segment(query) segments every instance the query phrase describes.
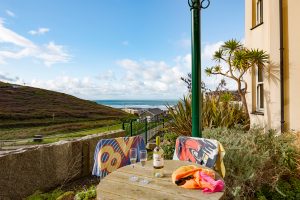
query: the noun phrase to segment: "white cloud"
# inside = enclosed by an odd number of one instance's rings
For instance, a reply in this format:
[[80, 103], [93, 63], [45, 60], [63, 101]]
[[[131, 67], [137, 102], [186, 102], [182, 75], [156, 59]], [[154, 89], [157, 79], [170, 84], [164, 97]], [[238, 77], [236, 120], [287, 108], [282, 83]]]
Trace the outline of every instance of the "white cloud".
[[5, 11], [7, 15], [11, 17], [15, 17], [15, 13], [9, 10], [7, 10]]
[[191, 60], [191, 54], [187, 54], [184, 56], [180, 56], [176, 57], [174, 61], [175, 61], [177, 65], [182, 66], [189, 70], [191, 70], [191, 63], [192, 65]]
[[57, 45], [53, 42], [49, 42], [49, 43], [43, 46], [43, 48], [42, 52], [38, 55], [37, 54], [37, 58], [39, 58], [43, 61], [46, 66], [50, 66], [56, 63], [66, 63], [69, 61], [70, 57], [70, 55], [64, 50], [64, 46], [60, 45]]
[[30, 30], [28, 33], [32, 35], [42, 35], [50, 31], [50, 29], [48, 28], [39, 28], [36, 30]]
[[44, 45], [38, 45], [28, 39], [9, 29], [4, 26], [3, 20], [0, 20], [0, 44], [8, 44], [12, 46], [9, 50], [5, 49], [0, 49], [0, 63], [4, 63], [8, 59], [20, 59], [24, 58], [29, 57], [40, 60], [46, 65], [49, 66], [58, 63], [65, 63], [69, 61], [71, 57], [66, 51], [64, 46], [55, 44], [54, 42], [50, 42]]
[[19, 79], [20, 81], [20, 78], [16, 76], [17, 77], [12, 77], [10, 74], [6, 73], [0, 71], [0, 81], [5, 82], [13, 82], [13, 83], [18, 81]]
[[140, 67], [137, 61], [129, 59], [122, 59], [124, 60], [120, 60], [116, 62], [118, 65], [128, 70], [135, 70], [139, 68]]
[[[187, 59], [191, 56], [188, 55], [177, 57], [171, 64], [164, 61], [144, 60], [123, 59], [115, 62], [117, 65], [112, 69], [102, 71], [101, 73], [95, 76], [78, 77], [74, 77], [66, 75], [56, 77], [49, 80], [36, 79], [32, 80], [27, 80], [26, 85], [57, 91], [73, 95], [81, 98], [90, 99], [107, 99], [111, 98], [118, 99], [140, 99], [147, 98], [166, 99], [179, 98], [183, 96], [187, 91], [186, 87], [179, 77], [185, 76], [190, 70], [186, 67]], [[22, 85], [25, 81], [20, 80], [16, 82]]]
[[116, 76], [114, 72], [115, 71], [109, 70], [107, 71], [102, 73], [96, 76], [96, 79], [103, 81], [112, 81], [116, 80]]
[[[128, 58], [117, 60], [116, 65], [108, 70], [104, 70], [97, 75], [82, 77], [73, 77], [66, 75], [56, 77], [49, 80], [44, 80], [38, 79], [26, 81], [26, 84], [31, 86], [43, 88], [66, 93], [82, 98], [89, 99], [140, 99], [144, 98], [153, 99], [162, 99], [181, 98], [187, 91], [186, 84], [179, 78], [186, 77], [191, 70], [191, 54], [178, 56], [169, 62], [164, 60], [137, 60]], [[34, 57], [43, 61], [47, 66], [59, 62], [67, 62], [70, 56], [63, 51], [64, 47], [51, 42], [42, 46], [38, 46], [26, 39], [18, 35], [14, 37], [9, 37], [18, 47], [22, 47], [19, 53], [19, 57], [26, 55], [32, 56], [36, 49], [42, 52]], [[204, 47], [202, 56], [210, 59], [204, 60], [202, 68], [202, 80], [206, 83], [209, 88], [214, 89], [221, 79], [221, 76], [215, 76], [207, 77], [203, 71], [207, 64], [212, 64], [211, 58], [214, 51], [218, 49], [222, 42], [218, 42], [214, 44], [209, 44]], [[229, 88], [236, 88], [230, 82], [228, 80]], [[16, 81], [21, 83], [25, 81], [20, 79]], [[2, 38], [0, 29], [0, 40]], [[26, 47], [32, 45], [31, 49]], [[10, 55], [7, 53], [6, 58]], [[16, 57], [16, 54], [11, 55]], [[1, 50], [0, 57], [1, 59]]]
[[187, 91], [183, 83], [180, 79], [180, 77], [185, 76], [188, 71], [189, 71], [185, 64], [184, 60], [190, 56], [188, 54], [187, 56], [177, 57], [175, 60], [175, 64], [171, 65], [163, 61], [157, 61], [149, 60], [139, 61], [128, 59], [124, 59], [117, 62], [118, 65], [122, 67], [125, 71], [124, 80], [128, 85], [127, 91], [132, 90], [133, 95], [142, 94], [149, 94], [156, 95], [161, 98], [169, 96], [170, 97], [179, 96], [183, 95]]
[[216, 51], [219, 49], [224, 42], [222, 41], [221, 41], [214, 43], [210, 44], [206, 44], [204, 47], [202, 55], [203, 60], [204, 59], [210, 60], [212, 59], [215, 52]]
[[2, 21], [0, 21], [0, 42], [3, 43], [11, 43], [17, 46], [23, 47], [27, 47], [34, 48], [36, 47], [31, 41], [20, 35], [5, 27], [4, 26], [4, 22]]

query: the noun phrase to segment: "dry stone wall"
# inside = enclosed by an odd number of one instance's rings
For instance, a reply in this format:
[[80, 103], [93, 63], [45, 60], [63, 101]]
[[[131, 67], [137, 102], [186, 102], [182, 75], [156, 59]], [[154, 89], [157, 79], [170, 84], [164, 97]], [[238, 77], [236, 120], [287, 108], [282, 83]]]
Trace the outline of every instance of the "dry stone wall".
[[91, 174], [94, 161], [94, 151], [97, 143], [100, 139], [120, 137], [126, 136], [124, 130], [118, 130], [84, 137], [67, 141], [62, 141], [50, 144], [34, 146], [34, 147], [20, 149], [0, 155], [0, 200], [16, 200], [21, 199], [33, 193], [37, 190], [44, 191], [78, 178], [86, 176]]

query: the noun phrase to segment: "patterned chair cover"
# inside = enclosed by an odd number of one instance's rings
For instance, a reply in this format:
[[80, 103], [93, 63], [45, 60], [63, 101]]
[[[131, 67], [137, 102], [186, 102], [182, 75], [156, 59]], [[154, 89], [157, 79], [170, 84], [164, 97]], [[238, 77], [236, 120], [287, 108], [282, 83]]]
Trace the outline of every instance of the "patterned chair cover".
[[215, 170], [219, 172], [222, 177], [225, 177], [225, 167], [223, 162], [223, 158], [225, 154], [225, 151], [222, 145], [216, 140], [201, 138], [189, 137], [185, 137], [181, 136], [177, 138], [176, 143], [175, 151], [174, 153], [173, 160], [177, 160], [188, 161], [196, 163], [210, 168], [215, 168]]
[[[94, 159], [94, 165], [93, 169], [92, 174], [101, 178], [105, 177], [106, 175], [123, 166], [130, 164], [129, 151], [132, 148], [137, 148], [137, 151], [145, 149], [145, 144], [143, 138], [140, 136], [135, 136], [133, 137], [123, 137], [108, 139], [101, 139], [98, 143], [95, 150]], [[139, 160], [139, 152], [138, 154], [137, 163]]]

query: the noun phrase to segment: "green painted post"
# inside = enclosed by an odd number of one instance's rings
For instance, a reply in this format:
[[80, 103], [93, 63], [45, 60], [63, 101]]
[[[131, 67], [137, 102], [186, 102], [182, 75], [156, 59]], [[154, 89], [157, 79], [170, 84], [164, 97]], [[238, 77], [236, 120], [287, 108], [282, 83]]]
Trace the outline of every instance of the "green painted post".
[[133, 130], [132, 123], [133, 125], [133, 120], [131, 120], [130, 123], [130, 135], [133, 136]]
[[147, 119], [146, 117], [145, 124], [145, 143], [147, 143]]
[[202, 123], [201, 114], [202, 110], [201, 101], [201, 48], [201, 9], [206, 9], [210, 4], [210, 0], [188, 0], [188, 3], [191, 9], [192, 27], [191, 33], [192, 43], [192, 137], [202, 137]]
[[201, 114], [200, 95], [199, 95], [201, 88], [201, 68], [200, 37], [200, 4], [200, 0], [192, 0], [191, 8], [192, 22], [192, 136], [195, 137], [202, 137], [201, 124]]

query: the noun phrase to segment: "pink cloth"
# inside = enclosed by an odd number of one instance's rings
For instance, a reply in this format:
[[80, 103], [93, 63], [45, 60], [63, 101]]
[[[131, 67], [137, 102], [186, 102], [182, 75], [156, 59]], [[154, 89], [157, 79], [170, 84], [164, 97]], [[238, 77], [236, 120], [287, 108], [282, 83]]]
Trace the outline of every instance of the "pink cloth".
[[198, 173], [200, 173], [200, 177], [201, 177], [203, 181], [210, 183], [213, 189], [212, 190], [208, 188], [204, 188], [203, 191], [204, 192], [210, 193], [214, 192], [218, 192], [223, 191], [224, 187], [224, 182], [221, 180], [217, 180], [216, 182], [213, 178], [201, 171]]

